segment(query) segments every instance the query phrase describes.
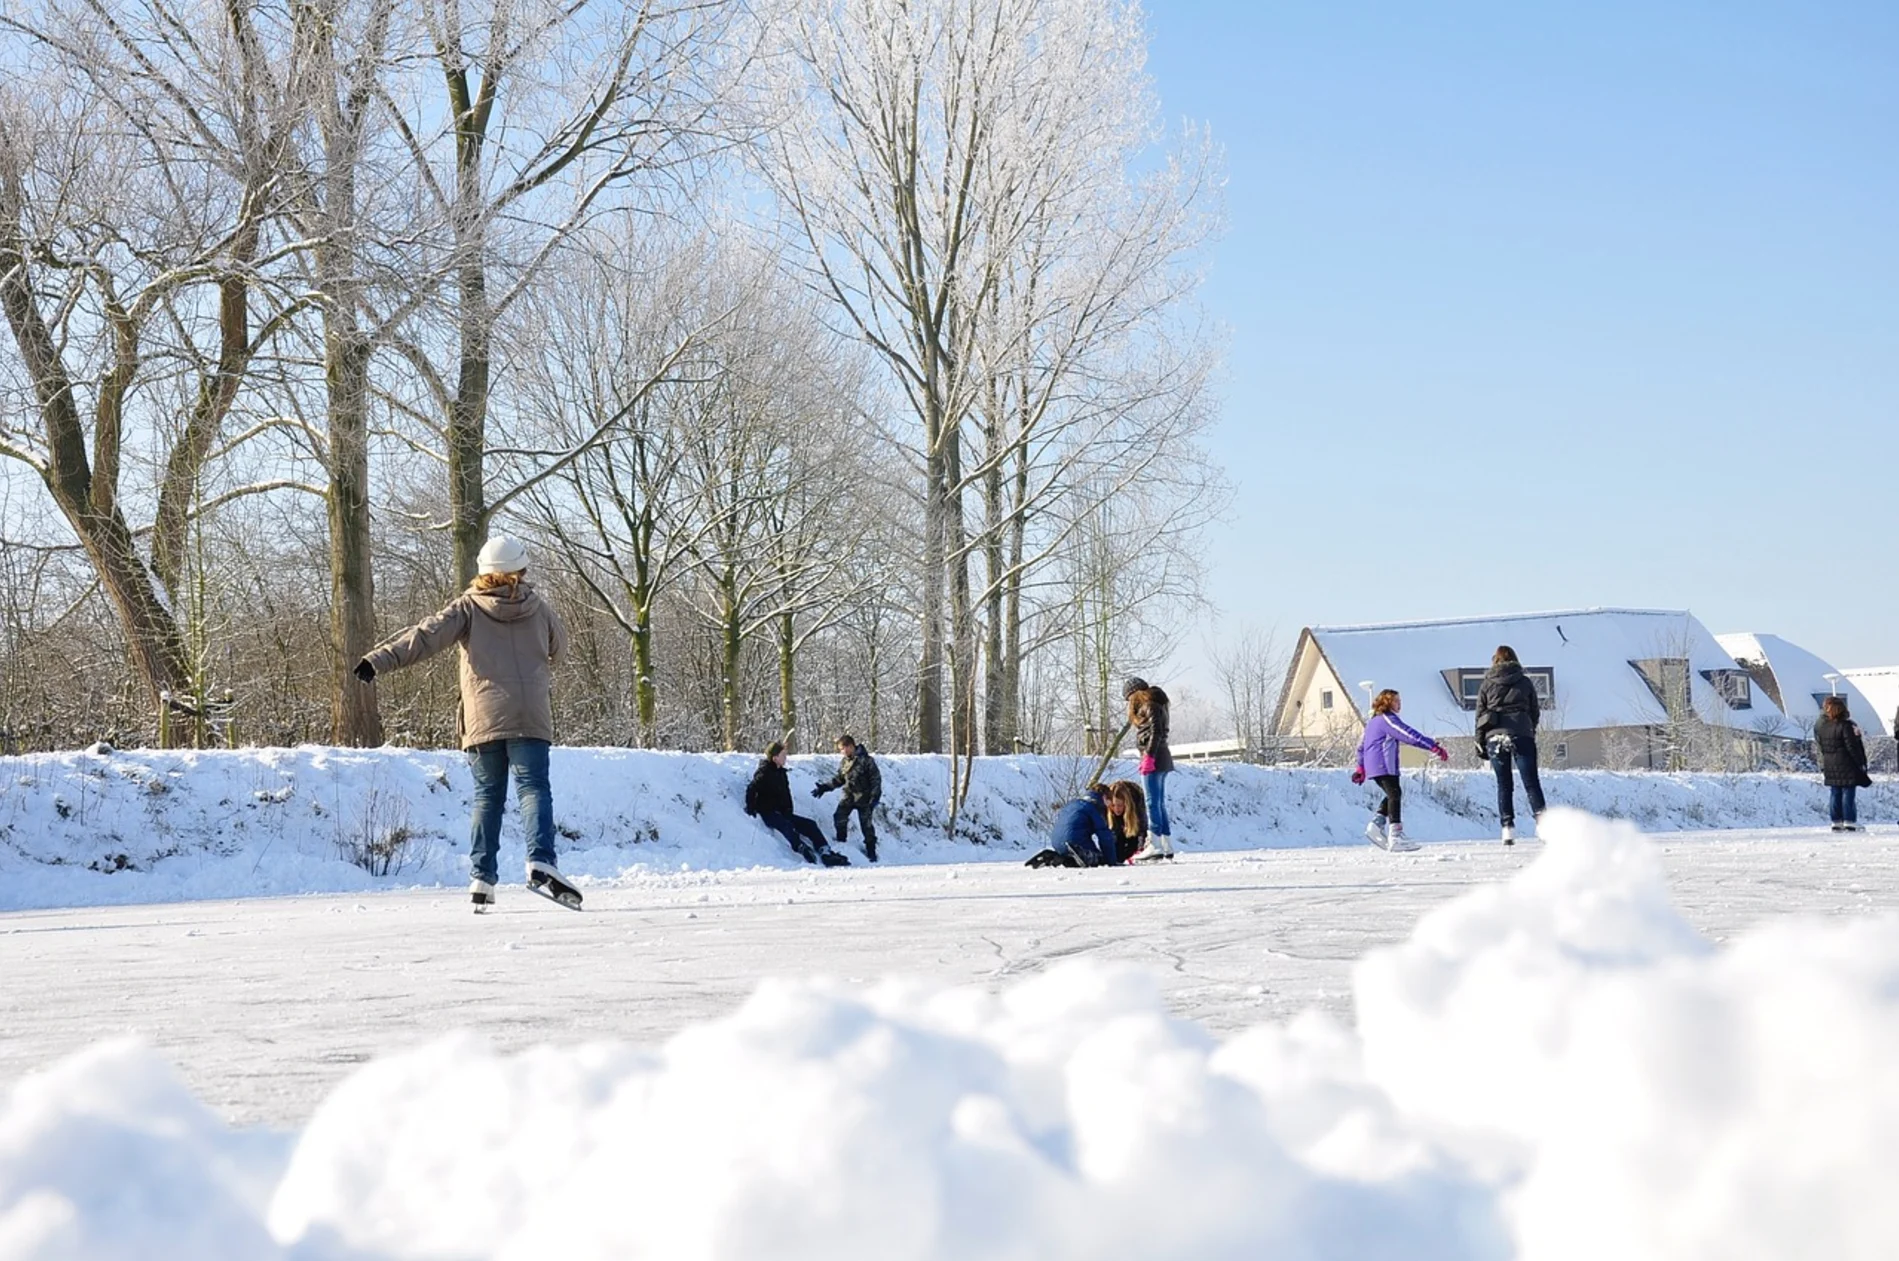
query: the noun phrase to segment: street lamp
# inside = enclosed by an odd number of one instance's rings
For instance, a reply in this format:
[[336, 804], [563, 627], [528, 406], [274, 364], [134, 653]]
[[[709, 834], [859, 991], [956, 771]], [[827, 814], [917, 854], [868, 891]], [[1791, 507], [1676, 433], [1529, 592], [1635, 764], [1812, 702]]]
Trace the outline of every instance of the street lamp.
[[1823, 677], [1829, 682], [1832, 696], [1839, 696], [1839, 691], [1838, 682], [1842, 676], [1840, 673], [1834, 672], [1824, 673]]
[[1361, 681], [1356, 685], [1365, 691], [1367, 696], [1367, 703], [1365, 712], [1367, 720], [1371, 717], [1371, 713], [1375, 683], [1371, 681]]

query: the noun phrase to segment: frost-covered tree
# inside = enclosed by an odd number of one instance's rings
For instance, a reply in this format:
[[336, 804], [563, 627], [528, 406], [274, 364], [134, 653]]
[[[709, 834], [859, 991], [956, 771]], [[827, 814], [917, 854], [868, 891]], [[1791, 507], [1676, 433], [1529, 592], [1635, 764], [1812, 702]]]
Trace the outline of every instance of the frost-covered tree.
[[[1006, 740], [1019, 657], [1020, 584], [1034, 566], [1026, 522], [1088, 478], [1079, 471], [1111, 432], [1167, 413], [1149, 391], [1157, 384], [1182, 416], [1200, 401], [1207, 359], [1199, 345], [1181, 343], [1174, 363], [1156, 361], [1162, 334], [1178, 334], [1192, 284], [1183, 264], [1205, 235], [1205, 202], [1211, 190], [1205, 150], [1160, 154], [1142, 62], [1144, 39], [1138, 7], [1118, 0], [779, 0], [772, 7], [774, 104], [781, 119], [762, 166], [778, 195], [813, 284], [830, 298], [843, 326], [876, 350], [907, 406], [902, 448], [912, 461], [922, 524], [918, 564], [922, 653], [917, 708], [922, 748], [942, 749], [947, 716], [958, 752], [975, 750], [979, 609], [989, 605], [991, 723]], [[1172, 434], [1145, 433], [1147, 454], [1165, 459]], [[986, 584], [976, 587], [971, 562], [979, 552], [988, 560]]]

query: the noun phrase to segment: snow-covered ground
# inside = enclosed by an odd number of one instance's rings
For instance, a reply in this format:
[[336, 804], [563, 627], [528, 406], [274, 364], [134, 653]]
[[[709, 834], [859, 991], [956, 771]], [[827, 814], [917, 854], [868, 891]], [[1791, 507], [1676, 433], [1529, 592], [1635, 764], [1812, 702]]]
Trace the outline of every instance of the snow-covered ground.
[[[0, 758], [0, 910], [466, 884], [470, 772], [454, 752], [307, 747], [226, 752], [84, 752]], [[743, 792], [756, 758], [564, 747], [553, 752], [552, 775], [562, 869], [587, 884], [664, 873], [801, 865], [781, 840], [742, 813]], [[982, 760], [957, 842], [942, 834], [947, 765], [935, 757], [881, 758], [885, 789], [879, 820], [885, 865], [1018, 861], [1042, 845], [1051, 813], [1082, 786], [1092, 763], [1058, 756]], [[1375, 790], [1351, 785], [1346, 771], [1217, 766], [1185, 767], [1170, 779], [1169, 800], [1177, 841], [1187, 853], [1358, 844]], [[1654, 830], [1823, 825], [1826, 797], [1815, 776], [1568, 773], [1546, 775], [1549, 799]], [[1408, 771], [1405, 821], [1412, 836], [1426, 841], [1485, 838], [1496, 834], [1494, 782], [1486, 769]], [[835, 768], [834, 758], [793, 760], [793, 801], [828, 826], [835, 795], [814, 801], [806, 791]], [[1862, 815], [1875, 821], [1899, 819], [1899, 784], [1885, 780], [1861, 794]], [[373, 848], [404, 837], [395, 871], [374, 877], [342, 856]], [[503, 834], [503, 878], [521, 871], [524, 854], [511, 812]], [[1121, 762], [1109, 774], [1132, 775], [1133, 765]]]
[[[5, 874], [39, 908], [0, 914], [0, 1258], [829, 1258], [1683, 1258], [1889, 1258], [1899, 1254], [1899, 916], [1899, 831], [1838, 836], [1808, 825], [1812, 782], [1556, 778], [1551, 796], [1724, 823], [1756, 810], [1755, 827], [1649, 837], [1569, 811], [1545, 819], [1546, 839], [1504, 849], [1456, 805], [1483, 782], [1450, 774], [1407, 799], [1423, 849], [1394, 856], [1348, 840], [1364, 797], [1333, 773], [1186, 773], [1176, 809], [1193, 852], [1159, 868], [1031, 872], [1018, 861], [1034, 835], [950, 846], [897, 814], [891, 866], [816, 871], [780, 858], [723, 799], [747, 764], [679, 758], [667, 789], [607, 782], [583, 755], [556, 771], [572, 866], [591, 877], [580, 915], [505, 885], [497, 914], [470, 916], [459, 888], [384, 888], [320, 849], [370, 769], [438, 839], [430, 862], [395, 881], [461, 883], [454, 759], [303, 751], [280, 755], [290, 794], [245, 806], [243, 759], [113, 755], [9, 762]], [[84, 791], [93, 824], [177, 850], [136, 870], [86, 871], [82, 831], [35, 832]], [[983, 825], [1029, 830], [1042, 764], [990, 774]], [[291, 897], [179, 900], [241, 889], [244, 868], [264, 887], [345, 890]], [[290, 804], [319, 795], [327, 767], [340, 793], [302, 824]], [[586, 830], [644, 824], [661, 835], [612, 845]], [[931, 768], [893, 758], [899, 804]], [[218, 809], [232, 813], [209, 839], [190, 829]]]

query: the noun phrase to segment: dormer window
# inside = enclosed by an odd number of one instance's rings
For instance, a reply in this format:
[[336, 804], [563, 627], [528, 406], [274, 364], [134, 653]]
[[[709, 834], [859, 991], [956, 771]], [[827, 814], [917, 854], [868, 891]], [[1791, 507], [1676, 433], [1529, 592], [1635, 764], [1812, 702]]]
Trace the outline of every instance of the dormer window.
[[1667, 657], [1631, 660], [1627, 663], [1638, 673], [1665, 713], [1672, 718], [1692, 712], [1689, 663], [1686, 658]]
[[[1464, 710], [1475, 712], [1482, 683], [1488, 671], [1488, 667], [1467, 667], [1442, 670], [1441, 675], [1454, 697]], [[1534, 686], [1540, 707], [1547, 708], [1554, 704], [1554, 667], [1526, 667], [1522, 670]]]
[[1701, 671], [1702, 675], [1731, 710], [1746, 710], [1752, 707], [1752, 685], [1750, 673], [1744, 669], [1714, 669]]

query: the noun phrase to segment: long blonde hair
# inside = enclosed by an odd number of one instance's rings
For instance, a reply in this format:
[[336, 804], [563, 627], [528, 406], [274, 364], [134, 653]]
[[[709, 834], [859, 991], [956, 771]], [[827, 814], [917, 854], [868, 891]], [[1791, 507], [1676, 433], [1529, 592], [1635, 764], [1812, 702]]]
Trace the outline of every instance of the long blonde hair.
[[1130, 780], [1116, 780], [1104, 786], [1104, 796], [1119, 800], [1122, 805], [1121, 813], [1109, 812], [1110, 825], [1118, 836], [1131, 838], [1140, 836], [1146, 833], [1148, 825], [1144, 791], [1138, 783]]
[[525, 576], [526, 569], [505, 573], [488, 573], [478, 574], [471, 583], [469, 590], [475, 593], [483, 593], [509, 587], [511, 597]]
[[1374, 716], [1390, 712], [1394, 704], [1399, 698], [1399, 693], [1394, 689], [1387, 688], [1379, 692], [1373, 701], [1371, 711]]

